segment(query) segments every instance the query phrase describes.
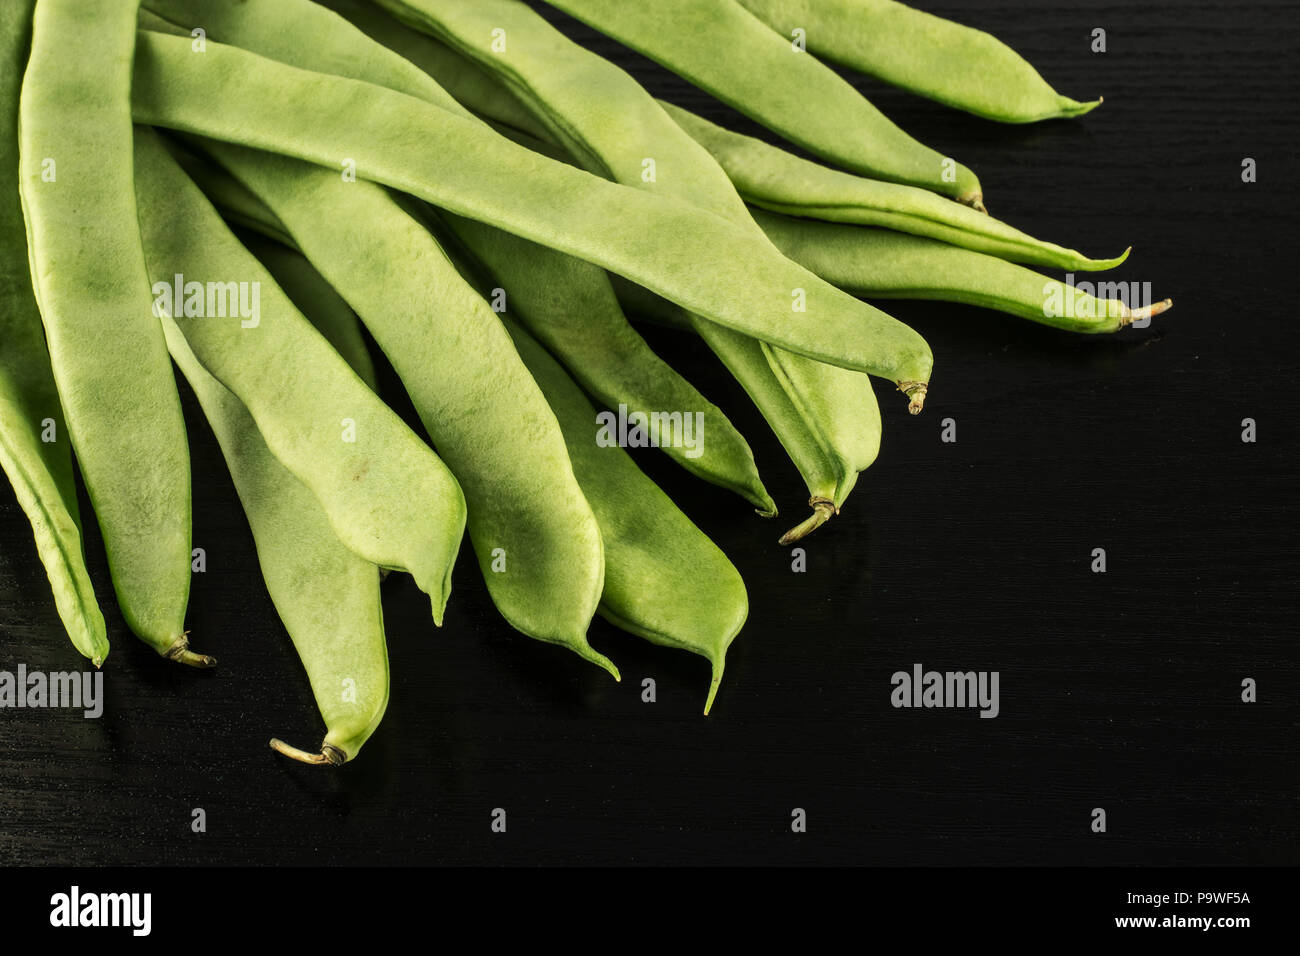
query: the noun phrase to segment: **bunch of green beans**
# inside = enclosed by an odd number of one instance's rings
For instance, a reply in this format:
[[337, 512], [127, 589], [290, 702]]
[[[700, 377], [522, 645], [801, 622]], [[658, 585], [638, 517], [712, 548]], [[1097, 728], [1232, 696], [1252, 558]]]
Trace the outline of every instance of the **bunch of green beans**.
[[[930, 298], [995, 310], [1071, 332], [1113, 333], [1170, 307], [1086, 293], [1031, 268], [1092, 272], [1120, 267], [1130, 254], [1098, 260], [989, 216], [974, 172], [907, 135], [827, 63], [856, 70], [981, 117], [1014, 124], [1082, 116], [1099, 104], [1063, 97], [1014, 50], [987, 34], [886, 0], [546, 0], [551, 5], [635, 49], [767, 128], [773, 141], [743, 135], [649, 94], [631, 74], [573, 40], [521, 0], [7, 0], [0, 14], [0, 463], [32, 528], [60, 616], [76, 651], [100, 666], [109, 638], [85, 558], [75, 476], [80, 475], [103, 540], [113, 589], [129, 630], [164, 657], [200, 667], [216, 661], [189, 649], [190, 527], [189, 452], [174, 368], [181, 372], [218, 441], [249, 523], [266, 587], [308, 677], [326, 733], [309, 751], [272, 739], [276, 751], [311, 764], [351, 761], [381, 723], [390, 688], [380, 584], [387, 572], [407, 572], [430, 598], [434, 625], [442, 625], [462, 537], [467, 533], [488, 592], [505, 621], [522, 635], [569, 649], [619, 679], [618, 667], [588, 639], [595, 614], [644, 640], [703, 656], [710, 668], [705, 714], [718, 697], [727, 651], [748, 617], [749, 597], [737, 568], [624, 449], [651, 444], [691, 474], [740, 496], [765, 518], [777, 515], [747, 438], [704, 393], [659, 356], [634, 323], [645, 319], [697, 336], [752, 399], [807, 487], [809, 511], [779, 542], [795, 543], [839, 513], [882, 446], [875, 377], [922, 411], [934, 357], [922, 336], [869, 302]], [[378, 383], [371, 346], [383, 352], [419, 418], [419, 430], [394, 413]]]

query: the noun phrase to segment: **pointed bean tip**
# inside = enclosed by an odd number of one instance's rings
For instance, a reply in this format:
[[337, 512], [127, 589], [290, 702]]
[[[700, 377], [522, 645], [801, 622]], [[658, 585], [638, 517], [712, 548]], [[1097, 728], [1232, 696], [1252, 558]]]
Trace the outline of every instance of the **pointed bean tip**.
[[614, 679], [617, 682], [621, 683], [621, 675], [616, 665], [606, 657], [589, 648], [589, 654], [585, 655], [588, 660], [607, 671]]
[[1079, 268], [1087, 269], [1089, 271], [1104, 271], [1115, 268], [1125, 263], [1128, 260], [1134, 248], [1130, 245], [1118, 256], [1111, 259], [1097, 260], [1088, 260], [1086, 264], [1080, 264]]
[[707, 696], [703, 711], [704, 716], [708, 716], [715, 701], [722, 677], [725, 663], [723, 659], [711, 660], [712, 670], [712, 674], [710, 686]]
[[1077, 271], [1096, 272], [1111, 270], [1125, 263], [1132, 253], [1133, 247], [1129, 246], [1119, 255], [1113, 258], [1094, 259], [1074, 250], [1069, 250], [1068, 255], [1056, 263], [1062, 267]]

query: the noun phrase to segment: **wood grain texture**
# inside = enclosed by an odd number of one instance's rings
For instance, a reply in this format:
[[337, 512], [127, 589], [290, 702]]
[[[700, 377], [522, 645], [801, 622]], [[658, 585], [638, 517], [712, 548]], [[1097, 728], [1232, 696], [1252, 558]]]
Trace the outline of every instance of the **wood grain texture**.
[[[808, 573], [793, 574], [776, 525], [649, 454], [637, 459], [738, 564], [751, 590], [752, 619], [734, 646], [713, 717], [700, 717], [708, 666], [690, 655], [652, 647], [597, 621], [590, 640], [623, 668], [621, 686], [570, 654], [514, 635], [494, 611], [466, 546], [443, 630], [434, 631], [414, 584], [395, 575], [384, 587], [394, 686], [386, 720], [357, 763], [335, 772], [285, 763], [265, 746], [272, 734], [309, 746], [321, 735], [308, 686], [261, 584], [250, 537], [214, 440], [186, 392], [194, 470], [195, 544], [208, 550], [208, 571], [195, 577], [188, 619], [196, 644], [222, 660], [213, 674], [170, 666], [129, 636], [112, 601], [100, 539], [88, 528], [91, 567], [114, 640], [100, 721], [63, 711], [0, 710], [0, 863], [458, 863], [1207, 864], [1296, 862], [1297, 602], [1297, 336], [1291, 296], [1297, 252], [1296, 8], [1290, 3], [997, 2], [920, 4], [994, 32], [1025, 54], [1064, 94], [1107, 101], [1086, 119], [1025, 128], [997, 127], [858, 78], [855, 82], [906, 129], [978, 171], [991, 211], [1027, 231], [1101, 256], [1136, 247], [1114, 278], [1149, 282], [1177, 305], [1151, 328], [1102, 339], [1076, 338], [966, 307], [884, 302], [932, 341], [937, 365], [925, 414], [910, 419], [901, 396], [879, 389], [886, 427], [882, 454], [838, 518], [807, 542]], [[25, 520], [8, 492], [0, 496], [0, 669], [81, 667], [59, 626]], [[770, 490], [789, 516], [802, 512], [801, 486], [771, 435], [718, 364], [684, 337], [656, 331], [652, 342], [749, 435]], [[889, 675], [919, 662], [940, 669], [998, 669], [1002, 715], [891, 709]], [[635, 72], [655, 92], [750, 133], [753, 125], [640, 58], [557, 16], [566, 30]], [[1258, 680], [1260, 703], [1239, 703], [1241, 678]], [[1108, 833], [1088, 832], [1092, 807], [1107, 808]], [[386, 394], [412, 422], [390, 371], [384, 368]], [[1107, 29], [1109, 53], [1089, 53], [1092, 28]], [[791, 808], [807, 809], [808, 833], [789, 833]], [[508, 810], [508, 834], [489, 832], [492, 808]], [[1108, 573], [1089, 573], [1092, 548], [1107, 549]], [[641, 678], [658, 681], [658, 703], [640, 703]], [[1242, 418], [1258, 420], [1258, 443], [1240, 442]], [[1240, 161], [1256, 158], [1260, 181], [1242, 184]], [[942, 419], [956, 419], [958, 443], [939, 442]], [[207, 833], [190, 832], [194, 807], [207, 810]]]

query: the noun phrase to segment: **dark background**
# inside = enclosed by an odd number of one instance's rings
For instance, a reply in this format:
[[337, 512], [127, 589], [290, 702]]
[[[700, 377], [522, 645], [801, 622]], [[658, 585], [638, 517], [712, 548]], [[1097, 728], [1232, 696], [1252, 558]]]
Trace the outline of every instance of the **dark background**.
[[[67, 710], [0, 711], [0, 861], [7, 863], [566, 863], [1185, 864], [1297, 862], [1296, 443], [1296, 26], [1292, 3], [925, 2], [924, 8], [993, 31], [1027, 56], [1060, 91], [1106, 104], [1085, 119], [1016, 129], [981, 121], [856, 77], [859, 87], [912, 134], [977, 170], [992, 212], [1031, 233], [1104, 257], [1134, 244], [1133, 258], [1109, 278], [1146, 281], [1177, 305], [1150, 328], [1103, 338], [1075, 337], [969, 307], [883, 302], [930, 339], [937, 363], [925, 414], [910, 419], [902, 396], [879, 388], [886, 429], [882, 452], [839, 517], [807, 542], [808, 573], [795, 574], [777, 536], [802, 513], [806, 492], [769, 431], [711, 354], [672, 332], [646, 333], [749, 437], [769, 488], [785, 512], [778, 526], [752, 516], [742, 501], [644, 453], [638, 459], [735, 561], [750, 587], [751, 620], [734, 645], [713, 716], [700, 716], [708, 670], [701, 658], [647, 645], [597, 620], [589, 636], [622, 667], [622, 685], [569, 653], [516, 635], [494, 612], [465, 543], [444, 629], [431, 627], [426, 599], [401, 575], [384, 585], [393, 692], [385, 722], [355, 763], [336, 770], [292, 764], [266, 748], [272, 734], [311, 748], [323, 732], [307, 683], [261, 583], [251, 538], [216, 444], [183, 382], [194, 468], [194, 542], [208, 551], [208, 572], [195, 576], [188, 620], [196, 647], [222, 658], [218, 670], [202, 674], [164, 662], [129, 635], [113, 602], [98, 532], [88, 527], [89, 563], [111, 628], [104, 717], [93, 722]], [[84, 663], [64, 637], [23, 515], [7, 490], [0, 497], [0, 668], [79, 669]], [[1001, 671], [1001, 715], [890, 708], [890, 675], [918, 661], [928, 668]], [[749, 133], [755, 126], [640, 58], [565, 20], [565, 29], [630, 69], [655, 92]], [[1091, 808], [1107, 809], [1108, 833], [1089, 832]], [[1239, 702], [1242, 678], [1258, 681], [1259, 703]], [[508, 810], [508, 833], [489, 832], [492, 808]], [[1092, 548], [1106, 548], [1109, 572], [1089, 572]], [[790, 833], [791, 808], [807, 810], [808, 833]], [[641, 678], [656, 678], [658, 703], [640, 702]], [[1108, 53], [1089, 52], [1092, 28], [1107, 30]], [[1242, 158], [1258, 160], [1258, 183], [1241, 183]], [[940, 422], [956, 419], [958, 443], [940, 443]], [[1244, 417], [1258, 421], [1258, 442], [1240, 441]], [[190, 832], [194, 807], [207, 810], [207, 833]]]

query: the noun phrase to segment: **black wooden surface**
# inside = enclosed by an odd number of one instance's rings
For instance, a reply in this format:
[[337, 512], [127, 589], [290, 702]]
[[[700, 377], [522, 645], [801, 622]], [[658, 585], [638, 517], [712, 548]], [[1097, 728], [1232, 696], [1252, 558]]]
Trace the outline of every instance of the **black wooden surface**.
[[[1073, 337], [976, 309], [916, 303], [883, 304], [930, 338], [937, 360], [926, 413], [910, 419], [900, 395], [879, 389], [886, 429], [882, 454], [839, 517], [807, 543], [808, 572], [793, 574], [776, 525], [755, 518], [740, 501], [644, 454], [638, 459], [737, 563], [750, 587], [751, 620], [734, 645], [713, 717], [700, 716], [708, 668], [696, 657], [646, 645], [597, 620], [590, 639], [622, 666], [622, 685], [568, 653], [515, 635], [494, 612], [465, 543], [444, 629], [431, 627], [425, 598], [400, 575], [385, 584], [393, 695], [385, 722], [355, 763], [336, 771], [287, 763], [265, 746], [272, 734], [311, 747], [322, 733], [308, 686], [261, 583], [250, 536], [215, 442], [186, 391], [194, 476], [194, 542], [208, 551], [208, 571], [195, 577], [188, 619], [196, 646], [222, 658], [215, 673], [198, 673], [166, 663], [129, 636], [114, 605], [97, 532], [88, 532], [89, 558], [113, 639], [102, 719], [59, 710], [0, 710], [0, 863], [600, 863], [1143, 864], [1296, 863], [1296, 454], [1296, 17], [1293, 3], [996, 2], [924, 4], [997, 33], [1028, 56], [1061, 91], [1107, 102], [1084, 120], [1010, 129], [971, 118], [861, 79], [858, 85], [910, 132], [979, 172], [991, 211], [1030, 232], [1103, 256], [1136, 246], [1115, 279], [1146, 281], [1177, 306], [1151, 328], [1100, 339]], [[8, 492], [0, 496], [0, 668], [76, 669], [83, 664], [63, 636], [23, 515]], [[670, 333], [650, 333], [655, 346], [723, 407], [750, 438], [769, 487], [789, 517], [801, 514], [805, 492], [774, 439], [720, 366], [696, 345]], [[918, 662], [937, 668], [1001, 672], [1001, 715], [892, 709], [889, 676]], [[567, 29], [638, 74], [653, 90], [748, 132], [755, 127], [647, 62], [564, 20]], [[1109, 572], [1089, 572], [1092, 548], [1106, 548]], [[1258, 681], [1259, 703], [1239, 702], [1244, 677]], [[1092, 808], [1107, 809], [1108, 832], [1089, 832]], [[1242, 158], [1258, 160], [1258, 183], [1241, 183]], [[1088, 51], [1093, 28], [1107, 30], [1108, 53]], [[640, 702], [642, 678], [658, 681], [658, 703]], [[940, 422], [956, 419], [958, 442], [940, 442]], [[794, 807], [807, 810], [807, 833], [790, 832]], [[508, 832], [492, 834], [489, 814], [506, 809]], [[1240, 441], [1245, 417], [1257, 419], [1258, 442]], [[190, 831], [193, 808], [206, 810], [207, 832]]]

